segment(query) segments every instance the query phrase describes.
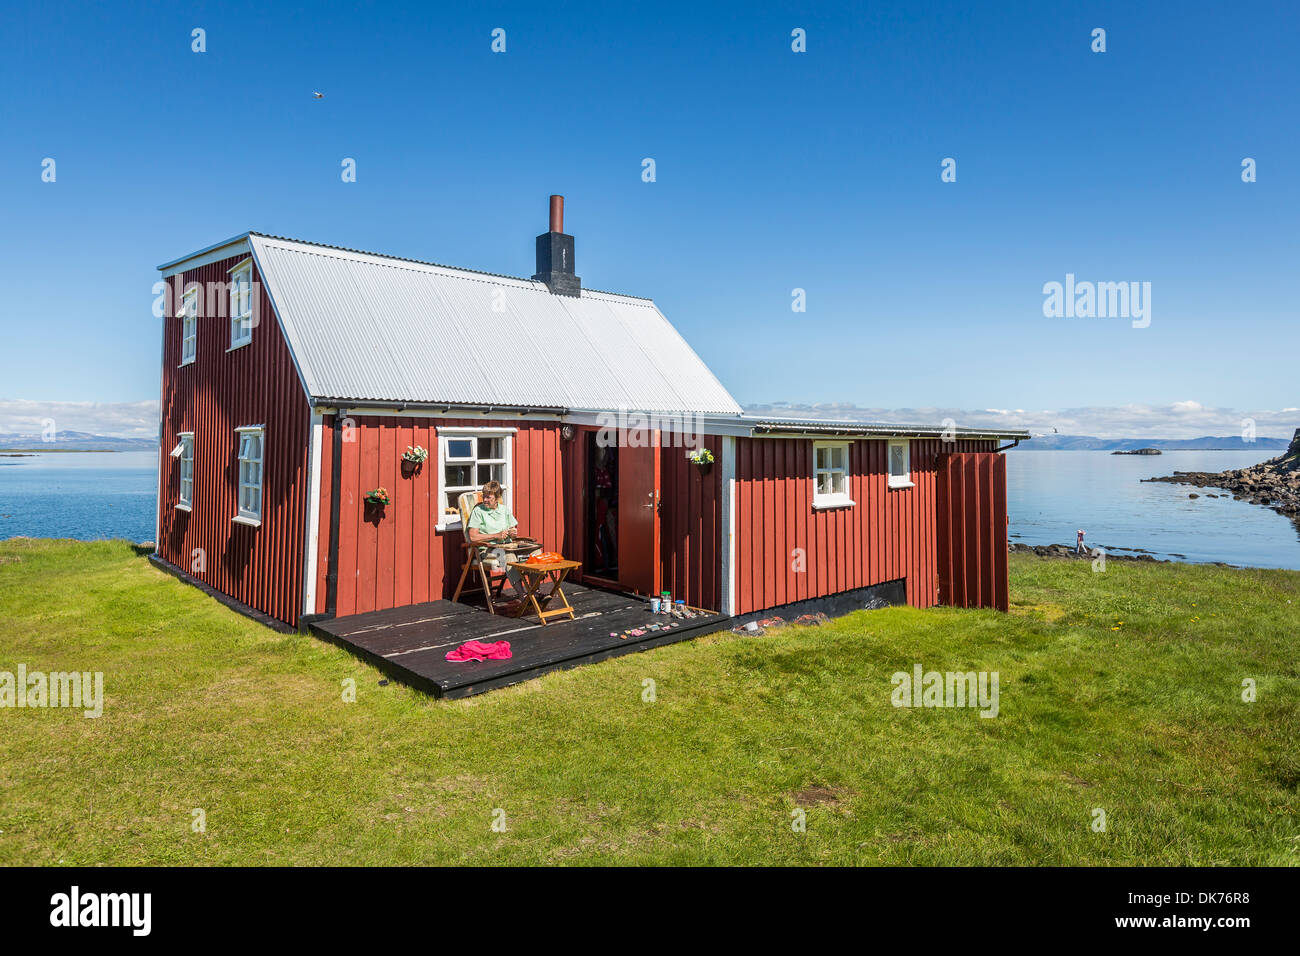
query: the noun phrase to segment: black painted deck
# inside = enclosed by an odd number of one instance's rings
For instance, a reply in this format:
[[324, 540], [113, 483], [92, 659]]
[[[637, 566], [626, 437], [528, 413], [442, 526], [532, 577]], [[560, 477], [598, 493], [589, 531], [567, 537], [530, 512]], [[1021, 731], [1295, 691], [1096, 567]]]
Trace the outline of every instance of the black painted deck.
[[[524, 681], [547, 673], [683, 640], [731, 627], [736, 621], [721, 614], [683, 621], [650, 613], [648, 603], [642, 598], [565, 582], [564, 590], [575, 610], [576, 620], [554, 620], [544, 627], [533, 620], [490, 615], [484, 609], [445, 600], [312, 622], [310, 627], [318, 636], [351, 650], [394, 679], [440, 697], [458, 698]], [[468, 640], [511, 642], [512, 659], [477, 662], [448, 662], [445, 654]], [[656, 623], [673, 623], [677, 626], [623, 639], [609, 635]]]

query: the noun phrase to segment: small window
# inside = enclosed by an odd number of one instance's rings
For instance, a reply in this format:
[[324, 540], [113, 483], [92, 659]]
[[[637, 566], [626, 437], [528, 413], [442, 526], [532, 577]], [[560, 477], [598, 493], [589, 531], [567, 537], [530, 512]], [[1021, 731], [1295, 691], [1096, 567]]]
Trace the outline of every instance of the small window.
[[814, 442], [814, 485], [813, 508], [827, 508], [849, 506], [854, 504], [849, 495], [849, 442]]
[[181, 345], [181, 366], [195, 362], [196, 357], [197, 339], [197, 326], [199, 295], [198, 288], [192, 288], [184, 292], [181, 313], [182, 320]]
[[439, 443], [440, 458], [441, 516], [439, 524], [455, 526], [459, 524], [459, 495], [467, 491], [478, 491], [487, 481], [496, 480], [502, 485], [504, 503], [511, 505], [511, 479], [510, 458], [512, 429], [477, 431], [466, 429], [440, 430]]
[[256, 525], [261, 523], [262, 511], [264, 430], [262, 426], [251, 426], [238, 429], [239, 448], [238, 455], [238, 513], [234, 521]]
[[231, 349], [251, 343], [253, 334], [251, 260], [247, 260], [231, 271], [230, 296]]
[[888, 483], [890, 488], [904, 488], [913, 487], [910, 470], [910, 441], [905, 440], [891, 440], [888, 445], [888, 460], [889, 470]]
[[194, 441], [193, 433], [179, 433], [179, 441], [180, 453], [178, 457], [179, 467], [179, 490], [177, 508], [184, 510], [191, 510], [193, 506], [193, 485]]

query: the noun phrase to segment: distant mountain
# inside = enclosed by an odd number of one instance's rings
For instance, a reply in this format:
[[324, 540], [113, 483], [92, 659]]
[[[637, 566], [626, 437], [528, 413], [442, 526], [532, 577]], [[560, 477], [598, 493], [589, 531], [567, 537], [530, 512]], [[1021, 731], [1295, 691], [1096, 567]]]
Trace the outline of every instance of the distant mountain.
[[1289, 444], [1289, 439], [1260, 437], [1251, 442], [1245, 442], [1240, 436], [1218, 437], [1209, 436], [1191, 439], [1103, 439], [1094, 437], [1057, 434], [1048, 434], [1035, 437], [1027, 441], [1022, 441], [1018, 448], [1028, 450], [1101, 450], [1105, 451], [1130, 450], [1141, 448], [1157, 448], [1163, 451], [1186, 450], [1260, 450], [1269, 451], [1286, 449]]
[[71, 431], [56, 431], [54, 442], [44, 442], [40, 434], [0, 434], [0, 450], [11, 449], [22, 449], [62, 451], [152, 451], [158, 448], [157, 440], [94, 435], [90, 433]]

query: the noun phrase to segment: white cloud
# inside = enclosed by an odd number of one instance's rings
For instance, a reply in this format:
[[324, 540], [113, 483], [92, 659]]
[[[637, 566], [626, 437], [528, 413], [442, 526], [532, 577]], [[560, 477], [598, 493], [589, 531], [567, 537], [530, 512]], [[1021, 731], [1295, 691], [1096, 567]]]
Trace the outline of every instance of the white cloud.
[[159, 406], [157, 400], [128, 403], [52, 402], [12, 399], [0, 399], [0, 433], [31, 435], [41, 433], [44, 419], [53, 419], [59, 431], [77, 431], [106, 436], [153, 439], [158, 435]]
[[1207, 407], [1190, 399], [1163, 406], [1145, 405], [1099, 406], [1046, 410], [963, 409], [951, 408], [868, 408], [845, 403], [746, 405], [746, 414], [915, 424], [938, 425], [947, 417], [962, 427], [1024, 428], [1035, 434], [1050, 434], [1054, 428], [1062, 435], [1083, 435], [1101, 438], [1180, 439], [1208, 436], [1236, 436], [1242, 434], [1244, 419], [1254, 419], [1257, 436], [1290, 439], [1300, 423], [1300, 409], [1252, 410]]

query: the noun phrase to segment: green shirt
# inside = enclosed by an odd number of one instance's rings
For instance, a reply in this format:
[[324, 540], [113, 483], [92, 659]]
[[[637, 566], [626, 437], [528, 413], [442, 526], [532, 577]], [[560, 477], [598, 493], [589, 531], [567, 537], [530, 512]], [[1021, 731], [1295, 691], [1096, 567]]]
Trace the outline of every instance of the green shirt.
[[469, 520], [469, 527], [489, 535], [496, 536], [517, 525], [517, 521], [504, 502], [500, 502], [495, 509], [489, 509], [481, 503], [475, 506], [471, 513]]

